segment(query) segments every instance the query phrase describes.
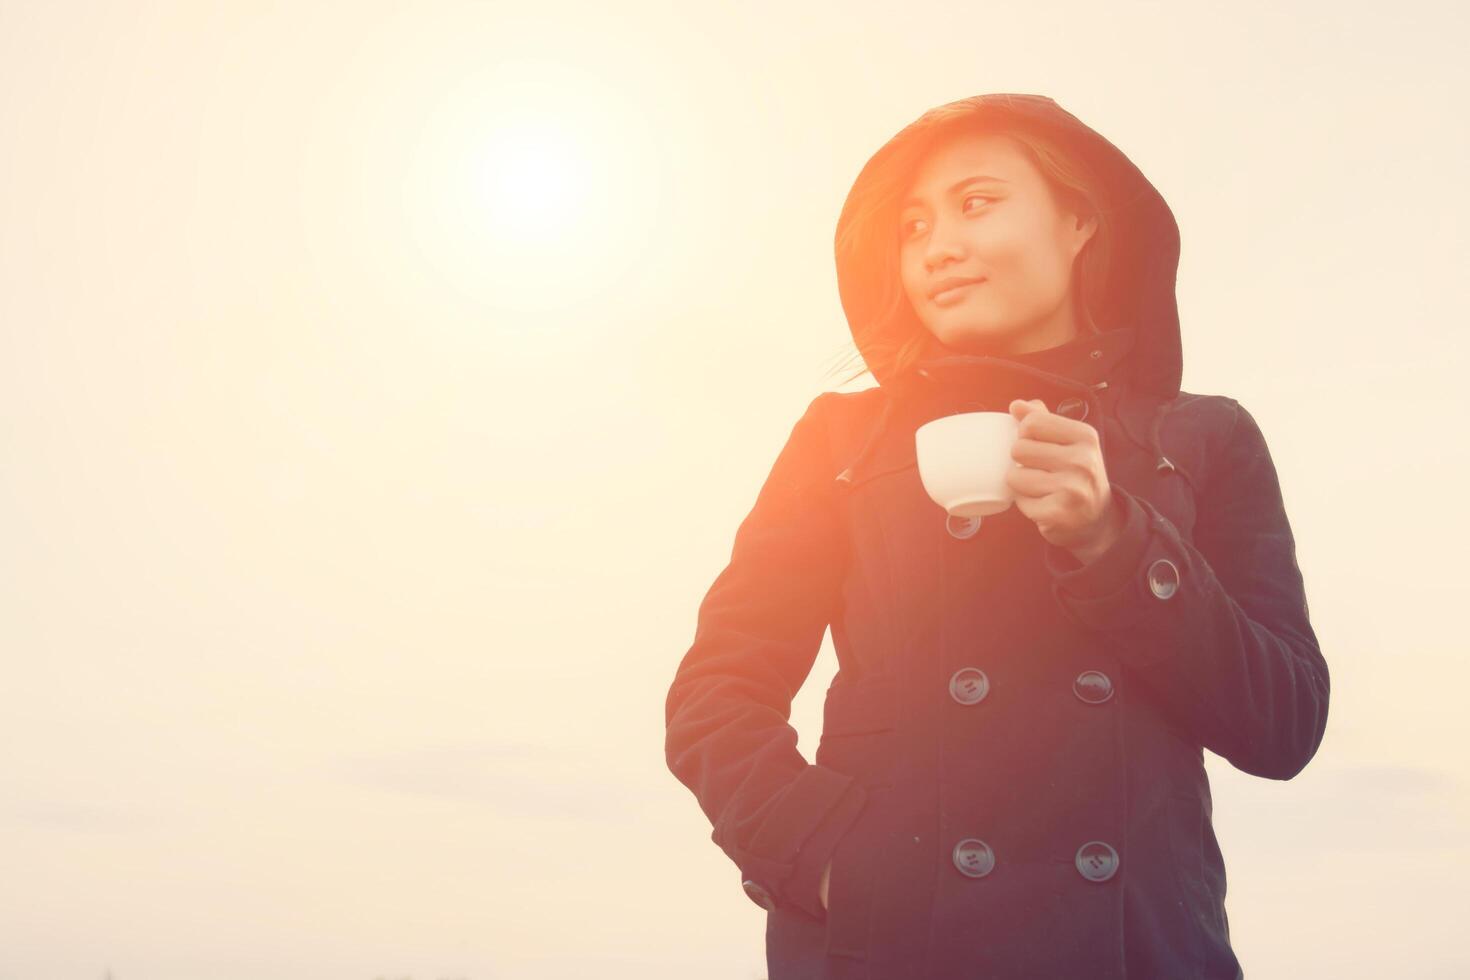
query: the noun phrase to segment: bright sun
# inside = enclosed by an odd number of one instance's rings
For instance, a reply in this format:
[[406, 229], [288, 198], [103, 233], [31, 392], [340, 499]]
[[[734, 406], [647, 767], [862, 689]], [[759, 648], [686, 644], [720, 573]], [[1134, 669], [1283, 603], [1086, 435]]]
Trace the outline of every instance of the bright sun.
[[487, 147], [479, 164], [483, 175], [478, 192], [485, 220], [500, 234], [524, 244], [562, 239], [579, 233], [578, 216], [584, 213], [593, 176], [587, 152], [568, 132], [550, 125], [524, 125], [514, 130], [496, 134]]
[[448, 93], [413, 123], [401, 197], [414, 267], [428, 289], [487, 310], [535, 311], [596, 306], [625, 284], [631, 268], [646, 256], [661, 206], [660, 155], [651, 151], [656, 140], [643, 130], [637, 110], [598, 79], [588, 78], [567, 65], [532, 61], [497, 65], [494, 76], [479, 78]]

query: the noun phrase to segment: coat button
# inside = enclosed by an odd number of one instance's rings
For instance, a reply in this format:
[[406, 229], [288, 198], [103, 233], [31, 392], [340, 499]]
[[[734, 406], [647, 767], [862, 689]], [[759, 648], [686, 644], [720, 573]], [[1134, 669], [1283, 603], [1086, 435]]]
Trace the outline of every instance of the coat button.
[[952, 858], [954, 865], [961, 873], [973, 878], [981, 878], [989, 874], [994, 867], [995, 859], [993, 850], [985, 841], [974, 838], [965, 838], [958, 842], [953, 849]]
[[1074, 680], [1073, 685], [1074, 694], [1082, 701], [1091, 704], [1101, 704], [1109, 700], [1113, 696], [1114, 688], [1112, 681], [1104, 672], [1096, 670], [1087, 670], [1078, 675]]
[[1055, 413], [1081, 421], [1086, 419], [1089, 410], [1087, 400], [1077, 397], [1072, 397], [1062, 400], [1057, 406]]
[[1154, 561], [1148, 568], [1148, 583], [1153, 595], [1162, 600], [1168, 600], [1176, 591], [1180, 581], [1180, 574], [1173, 562], [1165, 558], [1161, 558]]
[[990, 686], [987, 675], [977, 668], [965, 667], [955, 672], [950, 679], [949, 690], [953, 699], [963, 705], [974, 705], [986, 697]]
[[946, 530], [953, 537], [957, 539], [967, 539], [975, 535], [979, 530], [982, 518], [978, 516], [967, 517], [951, 514], [946, 516]]
[[1081, 846], [1076, 853], [1075, 864], [1080, 874], [1087, 880], [1097, 882], [1105, 881], [1113, 877], [1119, 865], [1119, 857], [1113, 847], [1103, 841], [1089, 841]]
[[742, 882], [742, 886], [745, 892], [755, 904], [768, 911], [774, 910], [775, 903], [771, 895], [763, 886], [752, 880], [747, 879]]

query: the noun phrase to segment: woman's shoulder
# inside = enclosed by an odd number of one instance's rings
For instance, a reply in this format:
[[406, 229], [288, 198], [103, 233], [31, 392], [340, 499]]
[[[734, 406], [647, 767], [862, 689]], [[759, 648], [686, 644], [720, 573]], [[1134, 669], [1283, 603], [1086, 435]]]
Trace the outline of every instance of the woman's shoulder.
[[1222, 394], [1189, 392], [1181, 389], [1170, 402], [1172, 410], [1185, 409], [1232, 413], [1239, 404], [1234, 397]]
[[1237, 400], [1228, 395], [1208, 393], [1199, 393], [1180, 390], [1168, 403], [1167, 415], [1181, 419], [1190, 419], [1196, 423], [1223, 424], [1228, 428], [1232, 423], [1239, 408]]
[[826, 390], [817, 394], [806, 409], [807, 413], [820, 417], [830, 430], [835, 433], [876, 418], [889, 398], [889, 392], [879, 385], [867, 388], [849, 391]]
[[1261, 457], [1269, 460], [1270, 452], [1264, 432], [1254, 415], [1239, 399], [1229, 395], [1196, 393], [1181, 390], [1168, 404], [1158, 421], [1160, 440], [1165, 451], [1177, 462], [1183, 462], [1187, 470], [1208, 480], [1222, 470], [1228, 470], [1243, 460]]
[[1199, 393], [1180, 390], [1168, 404], [1165, 416], [1167, 425], [1173, 428], [1186, 428], [1196, 435], [1207, 439], [1214, 437], [1226, 438], [1234, 431], [1242, 416], [1248, 414], [1237, 398], [1228, 395], [1213, 393]]
[[1232, 425], [1239, 409], [1239, 402], [1227, 395], [1199, 393], [1181, 390], [1170, 396], [1136, 386], [1124, 384], [1115, 392], [1113, 413], [1121, 418], [1130, 430], [1146, 429], [1161, 421], [1171, 427], [1182, 426], [1196, 430], [1212, 431], [1222, 427], [1227, 431]]
[[859, 409], [863, 406], [881, 404], [888, 396], [887, 388], [877, 385], [866, 388], [846, 391], [830, 390], [823, 391], [816, 396], [816, 401], [827, 400], [835, 411], [852, 410]]

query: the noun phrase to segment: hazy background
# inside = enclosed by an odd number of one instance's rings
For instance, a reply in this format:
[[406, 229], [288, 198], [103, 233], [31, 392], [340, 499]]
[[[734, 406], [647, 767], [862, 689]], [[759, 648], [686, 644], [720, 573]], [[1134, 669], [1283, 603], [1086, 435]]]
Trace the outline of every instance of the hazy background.
[[[1322, 751], [1295, 781], [1261, 781], [1209, 755], [1235, 947], [1251, 980], [1470, 976], [1462, 915], [1470, 853], [1470, 665], [1466, 487], [1467, 180], [1465, 8], [1458, 3], [615, 3], [30, 3], [0, 4], [0, 980], [437, 980], [763, 977], [763, 922], [691, 794], [664, 768], [662, 703], [702, 598], [789, 429], [848, 348], [830, 250], [837, 210], [857, 170], [879, 144], [930, 105], [989, 90], [1046, 92], [1118, 144], [1162, 190], [1181, 222], [1185, 389], [1236, 396], [1261, 422], [1276, 458], [1334, 694]], [[810, 758], [835, 660], [824, 647], [792, 718]]]

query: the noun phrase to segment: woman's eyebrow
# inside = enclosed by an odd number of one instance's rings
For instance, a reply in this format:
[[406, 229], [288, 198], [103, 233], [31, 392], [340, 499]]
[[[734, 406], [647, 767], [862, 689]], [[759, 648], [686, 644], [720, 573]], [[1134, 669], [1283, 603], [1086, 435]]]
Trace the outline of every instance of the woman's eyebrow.
[[[980, 182], [1009, 183], [1001, 178], [988, 175], [974, 175], [960, 180], [950, 186], [945, 193], [952, 194], [970, 184]], [[900, 205], [901, 209], [915, 205], [919, 205], [924, 202], [916, 197], [908, 197]]]

